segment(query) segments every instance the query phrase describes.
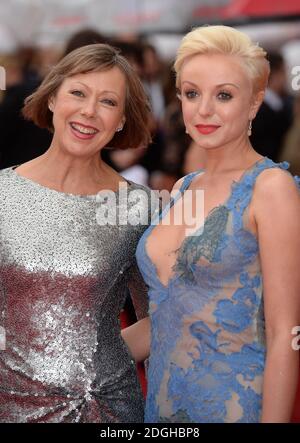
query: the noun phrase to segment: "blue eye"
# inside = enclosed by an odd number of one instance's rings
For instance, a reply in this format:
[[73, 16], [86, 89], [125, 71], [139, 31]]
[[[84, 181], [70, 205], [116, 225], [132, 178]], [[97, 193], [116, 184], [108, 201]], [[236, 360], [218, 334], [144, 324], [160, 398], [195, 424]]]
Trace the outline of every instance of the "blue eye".
[[184, 92], [184, 95], [189, 99], [193, 99], [197, 97], [198, 97], [198, 95], [197, 91], [193, 90], [188, 90]]
[[79, 97], [83, 97], [84, 95], [81, 91], [77, 90], [73, 90], [72, 92], [71, 90], [71, 94]]
[[101, 102], [108, 105], [113, 107], [117, 105], [118, 104], [114, 101], [110, 99], [106, 98], [104, 99], [102, 99]]
[[218, 94], [218, 98], [222, 101], [229, 101], [232, 97], [233, 96], [229, 93], [223, 91]]

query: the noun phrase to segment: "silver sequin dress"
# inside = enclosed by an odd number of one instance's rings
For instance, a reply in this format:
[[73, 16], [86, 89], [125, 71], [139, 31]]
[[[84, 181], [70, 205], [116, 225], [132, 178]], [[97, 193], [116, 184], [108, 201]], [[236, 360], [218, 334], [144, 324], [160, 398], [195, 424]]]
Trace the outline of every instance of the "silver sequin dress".
[[[147, 312], [147, 300], [146, 291], [136, 266], [134, 256], [137, 243], [147, 225], [110, 224], [100, 226], [97, 220], [100, 204], [102, 213], [109, 212], [112, 200], [105, 198], [105, 211], [95, 196], [78, 196], [49, 189], [19, 175], [11, 167], [0, 172], [0, 329], [2, 340], [2, 349], [0, 353], [0, 422], [143, 422], [143, 400], [134, 362], [120, 335], [119, 313], [122, 308], [129, 288], [139, 317], [145, 316]], [[132, 195], [130, 210], [149, 219], [154, 206], [149, 206], [150, 192], [147, 188], [131, 183], [128, 189]], [[124, 212], [128, 206], [116, 191], [117, 209]]]

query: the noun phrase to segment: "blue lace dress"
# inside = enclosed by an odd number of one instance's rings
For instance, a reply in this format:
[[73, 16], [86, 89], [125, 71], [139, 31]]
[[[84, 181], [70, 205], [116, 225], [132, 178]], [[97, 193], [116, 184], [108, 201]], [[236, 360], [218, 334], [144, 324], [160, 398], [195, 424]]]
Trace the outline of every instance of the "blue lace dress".
[[[230, 196], [227, 201], [210, 212], [206, 219], [201, 234], [186, 237], [179, 250], [172, 275], [167, 285], [161, 283], [154, 265], [147, 254], [146, 242], [156, 224], [154, 223], [145, 231], [139, 242], [136, 255], [139, 267], [149, 288], [150, 310], [152, 329], [151, 352], [148, 375], [148, 391], [145, 422], [259, 422], [262, 406], [262, 385], [266, 351], [265, 340], [261, 266], [257, 238], [246, 228], [245, 219], [256, 179], [261, 172], [268, 168], [289, 168], [287, 162], [277, 164], [265, 157], [247, 171], [238, 182], [233, 183]], [[186, 176], [179, 192], [160, 216], [161, 220], [189, 186], [197, 172]]]

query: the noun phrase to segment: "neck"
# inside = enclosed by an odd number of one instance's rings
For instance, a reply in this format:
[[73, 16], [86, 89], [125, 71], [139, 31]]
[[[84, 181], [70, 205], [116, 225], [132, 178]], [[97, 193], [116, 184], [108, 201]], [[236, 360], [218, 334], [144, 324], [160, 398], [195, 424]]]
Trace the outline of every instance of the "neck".
[[96, 193], [101, 188], [106, 188], [116, 187], [116, 178], [114, 173], [111, 168], [102, 161], [99, 151], [94, 156], [77, 158], [58, 149], [56, 149], [52, 144], [46, 153], [30, 162], [24, 165], [23, 169], [25, 173], [45, 185], [60, 191], [73, 193], [84, 194]]
[[213, 149], [206, 149], [206, 155], [205, 168], [206, 174], [211, 176], [234, 170], [239, 170], [246, 169], [261, 158], [262, 158], [253, 148], [250, 143], [248, 138], [243, 141], [239, 140], [233, 144], [220, 147]]

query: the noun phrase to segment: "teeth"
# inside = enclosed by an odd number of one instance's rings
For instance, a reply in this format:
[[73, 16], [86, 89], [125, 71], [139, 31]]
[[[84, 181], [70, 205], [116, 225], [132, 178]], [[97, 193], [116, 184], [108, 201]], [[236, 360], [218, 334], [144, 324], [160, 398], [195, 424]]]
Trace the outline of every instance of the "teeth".
[[73, 129], [75, 129], [81, 133], [86, 134], [94, 134], [99, 131], [94, 129], [88, 128], [83, 127], [83, 126], [72, 123], [71, 125]]

